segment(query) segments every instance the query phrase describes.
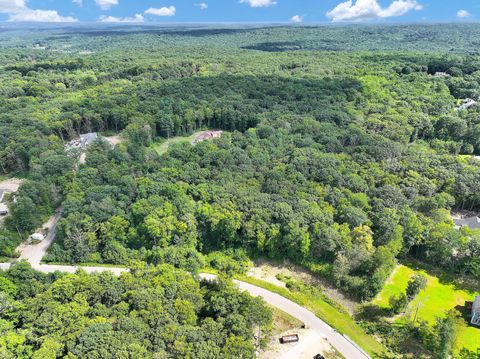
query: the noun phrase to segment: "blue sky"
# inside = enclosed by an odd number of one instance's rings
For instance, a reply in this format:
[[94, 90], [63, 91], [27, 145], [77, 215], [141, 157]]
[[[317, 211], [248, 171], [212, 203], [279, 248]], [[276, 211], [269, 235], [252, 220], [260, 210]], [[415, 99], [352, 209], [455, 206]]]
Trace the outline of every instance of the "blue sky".
[[480, 0], [0, 0], [0, 21], [86, 22], [134, 22], [157, 23], [200, 22], [279, 22], [308, 23], [331, 22], [429, 22], [462, 21], [480, 21]]

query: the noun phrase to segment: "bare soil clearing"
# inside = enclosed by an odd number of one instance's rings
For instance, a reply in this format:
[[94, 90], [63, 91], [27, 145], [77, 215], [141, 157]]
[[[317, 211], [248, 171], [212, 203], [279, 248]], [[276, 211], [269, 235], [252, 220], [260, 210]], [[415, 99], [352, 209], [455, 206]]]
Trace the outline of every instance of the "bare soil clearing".
[[[298, 343], [280, 344], [278, 338], [273, 339], [269, 343], [268, 350], [259, 354], [259, 359], [279, 359], [277, 358], [286, 359], [312, 359], [316, 354], [320, 353], [328, 357], [332, 358], [336, 357], [327, 355], [334, 355], [335, 351], [328, 342], [317, 333], [315, 331], [307, 329], [296, 329], [295, 333], [299, 334], [300, 339]], [[286, 335], [291, 334], [293, 330], [289, 330], [279, 334], [279, 337]]]
[[56, 232], [56, 228], [57, 224], [61, 217], [61, 213], [59, 210], [54, 216], [50, 217], [50, 219], [43, 225], [41, 230], [45, 230], [47, 234], [44, 240], [38, 243], [34, 244], [23, 243], [16, 249], [20, 254], [19, 260], [26, 260], [34, 266], [40, 265], [42, 259], [45, 255], [49, 247], [53, 242], [55, 238]]
[[114, 135], [116, 136], [112, 136], [104, 137], [105, 140], [110, 143], [114, 147], [121, 143], [122, 143], [123, 139], [120, 135]]
[[0, 181], [0, 190], [4, 190], [8, 192], [16, 192], [20, 186], [24, 181], [23, 179], [14, 178], [11, 178]]
[[320, 287], [328, 297], [344, 306], [352, 316], [354, 314], [359, 303], [348, 298], [326, 281], [310, 273], [304, 269], [287, 262], [280, 264], [276, 264], [263, 260], [258, 260], [254, 262], [254, 267], [249, 271], [248, 275], [251, 277], [262, 280], [280, 287], [285, 287], [285, 283], [277, 279], [276, 275], [281, 274], [303, 282], [312, 285]]

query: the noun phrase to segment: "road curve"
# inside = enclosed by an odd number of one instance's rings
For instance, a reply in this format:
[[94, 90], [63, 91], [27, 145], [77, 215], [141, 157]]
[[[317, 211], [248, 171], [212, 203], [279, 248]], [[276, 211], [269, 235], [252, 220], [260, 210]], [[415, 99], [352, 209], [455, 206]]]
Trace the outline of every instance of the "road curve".
[[[250, 295], [263, 298], [265, 302], [289, 314], [304, 323], [317, 334], [321, 337], [325, 338], [329, 343], [347, 359], [372, 359], [358, 345], [348, 338], [340, 334], [310, 311], [282, 296], [259, 287], [242, 281], [234, 280], [240, 290], [247, 291]], [[110, 272], [118, 276], [130, 270], [125, 268], [109, 267], [69, 266], [40, 264], [36, 263], [31, 263], [33, 269], [45, 273], [52, 273], [56, 271], [74, 273], [81, 269], [89, 273]], [[215, 281], [217, 277], [211, 274], [201, 273], [200, 278], [204, 280]], [[12, 263], [0, 263], [0, 269], [5, 270], [11, 267]]]
[[[250, 295], [261, 297], [269, 304], [285, 312], [306, 324], [310, 328], [323, 337], [347, 359], [370, 359], [370, 356], [366, 353], [356, 344], [351, 340], [340, 334], [331, 327], [308, 310], [288, 299], [282, 296], [251, 284], [236, 280], [234, 280], [241, 290], [247, 291]], [[214, 275], [201, 273], [200, 278], [207, 280], [214, 281], [217, 277]]]

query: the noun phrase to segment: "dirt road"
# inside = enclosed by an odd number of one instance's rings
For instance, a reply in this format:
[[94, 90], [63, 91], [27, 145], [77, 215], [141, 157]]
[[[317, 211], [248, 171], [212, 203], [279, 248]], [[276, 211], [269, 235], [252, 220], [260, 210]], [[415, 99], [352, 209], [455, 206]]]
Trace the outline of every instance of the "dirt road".
[[20, 254], [19, 260], [26, 260], [34, 267], [40, 265], [42, 259], [46, 254], [48, 249], [55, 239], [56, 231], [57, 224], [61, 217], [61, 211], [58, 211], [55, 215], [50, 218], [48, 222], [43, 225], [43, 228], [47, 228], [48, 232], [44, 240], [36, 244], [30, 244], [24, 243], [17, 247], [17, 250]]

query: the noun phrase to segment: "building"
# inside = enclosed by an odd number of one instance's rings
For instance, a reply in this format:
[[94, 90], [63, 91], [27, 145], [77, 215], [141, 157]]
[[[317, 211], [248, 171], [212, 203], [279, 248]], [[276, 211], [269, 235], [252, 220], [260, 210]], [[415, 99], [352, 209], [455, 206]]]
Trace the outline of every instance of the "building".
[[86, 134], [81, 134], [80, 136], [81, 146], [84, 150], [85, 149], [98, 138], [98, 134], [96, 133], [88, 133]]
[[87, 133], [85, 134], [81, 134], [80, 137], [69, 142], [65, 145], [65, 147], [67, 151], [77, 149], [82, 151], [82, 152], [86, 151], [87, 147], [97, 139], [100, 137], [97, 133]]
[[9, 212], [8, 206], [4, 202], [3, 203], [5, 194], [9, 193], [10, 192], [3, 189], [0, 189], [0, 216], [4, 216], [8, 214]]
[[444, 72], [436, 72], [434, 75], [434, 77], [450, 77], [450, 75], [448, 73]]
[[463, 228], [461, 227], [467, 226], [472, 229], [480, 229], [480, 219], [477, 215], [473, 217], [463, 218], [456, 218], [454, 219], [455, 227], [458, 229]]
[[472, 311], [471, 324], [478, 326], [480, 326], [480, 296], [476, 296], [472, 306]]
[[457, 109], [458, 111], [463, 110], [465, 110], [477, 104], [477, 102], [475, 100], [468, 98], [463, 101], [462, 105], [460, 105]]
[[210, 140], [221, 137], [223, 133], [223, 131], [205, 131], [196, 137], [192, 144], [194, 144], [194, 145], [207, 140]]
[[2, 203], [0, 203], [0, 216], [6, 216], [9, 212], [8, 206], [6, 204]]

